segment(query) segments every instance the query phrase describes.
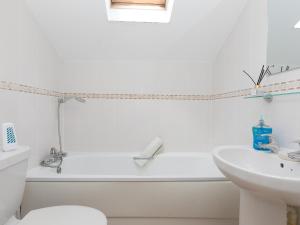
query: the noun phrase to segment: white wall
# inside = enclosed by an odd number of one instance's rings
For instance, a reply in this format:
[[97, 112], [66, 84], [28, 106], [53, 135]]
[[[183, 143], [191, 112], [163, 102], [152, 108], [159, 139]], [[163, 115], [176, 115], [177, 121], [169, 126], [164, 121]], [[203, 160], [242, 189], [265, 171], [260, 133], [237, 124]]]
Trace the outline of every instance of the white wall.
[[[140, 151], [156, 136], [160, 136], [164, 139], [166, 151], [209, 151], [211, 144], [211, 128], [210, 123], [211, 109], [209, 101], [190, 101], [124, 100], [106, 100], [97, 99], [88, 101], [84, 106], [74, 102], [70, 102], [64, 106], [64, 133], [65, 149], [69, 151]], [[194, 61], [106, 61], [80, 62], [66, 62], [64, 68], [64, 78], [62, 85], [67, 92], [125, 93], [156, 94], [207, 94], [211, 89], [211, 64]]]
[[[34, 21], [21, 0], [6, 0], [0, 2], [0, 24], [2, 28], [0, 38], [0, 80], [13, 81], [50, 89], [58, 89], [70, 92], [176, 94], [204, 94], [235, 90], [249, 87], [249, 80], [240, 72], [245, 69], [251, 73], [258, 73], [260, 65], [266, 63], [267, 21], [267, 2], [259, 0], [249, 1], [234, 30], [224, 45], [213, 66], [209, 63], [193, 61], [70, 61], [62, 64]], [[217, 100], [212, 103], [208, 101], [106, 100], [96, 99], [90, 100], [84, 105], [73, 102], [67, 103], [64, 107], [64, 142], [67, 151], [140, 151], [155, 135], [164, 138], [166, 151], [210, 151], [213, 144], [251, 144], [251, 128], [257, 121], [260, 115], [264, 114], [268, 123], [274, 127], [274, 131], [279, 137], [281, 143], [286, 146], [290, 146], [290, 141], [299, 137], [300, 124], [296, 123], [299, 96], [276, 98], [271, 105], [260, 100], [247, 100], [240, 98]], [[11, 121], [16, 123], [20, 143], [32, 146], [33, 154], [31, 165], [35, 165], [48, 151], [52, 145], [57, 146], [56, 115], [56, 98], [1, 90], [0, 100], [4, 106], [0, 113], [0, 122]], [[280, 75], [272, 78], [280, 81], [300, 76], [297, 71], [284, 75]], [[212, 88], [212, 73], [214, 78]]]
[[[275, 97], [273, 103], [267, 103], [261, 99], [254, 99], [232, 98], [214, 101], [213, 105], [214, 145], [233, 144], [252, 144], [252, 136], [251, 129], [258, 121], [262, 113], [265, 116], [266, 122], [273, 127], [274, 132], [282, 146], [291, 147], [298, 147], [290, 142], [300, 137], [300, 131], [299, 114], [300, 106], [299, 102], [300, 96], [290, 96], [288, 97]], [[245, 75], [242, 74], [242, 70], [246, 70], [252, 74], [259, 74], [259, 67], [266, 63], [267, 19], [266, 11], [267, 9], [267, 0], [252, 0], [249, 1], [234, 30], [226, 42], [215, 62], [213, 68], [213, 91], [218, 93], [221, 92], [249, 88], [251, 84]], [[269, 83], [288, 80], [292, 80], [300, 77], [300, 71], [294, 71], [269, 78], [266, 82]]]
[[[29, 13], [23, 0], [1, 0], [0, 6], [0, 81], [11, 81], [43, 88], [54, 89], [56, 85], [61, 63], [58, 59], [55, 52], [48, 43]], [[57, 143], [56, 132], [56, 102], [55, 98], [51, 97], [1, 90], [0, 95], [1, 110], [0, 111], [0, 124], [4, 122], [11, 122], [15, 123], [20, 144], [31, 146], [32, 150], [32, 155], [30, 161], [30, 166], [36, 165], [41, 158], [49, 151], [49, 148]]]

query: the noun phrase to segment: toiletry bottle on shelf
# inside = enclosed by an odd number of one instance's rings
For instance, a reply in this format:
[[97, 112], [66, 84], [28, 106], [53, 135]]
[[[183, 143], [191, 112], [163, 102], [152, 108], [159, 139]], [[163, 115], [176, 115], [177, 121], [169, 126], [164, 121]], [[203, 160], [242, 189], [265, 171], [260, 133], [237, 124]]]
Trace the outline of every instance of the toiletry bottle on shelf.
[[270, 151], [269, 149], [263, 148], [262, 149], [261, 144], [269, 144], [270, 140], [268, 136], [266, 135], [270, 134], [271, 136], [272, 132], [272, 128], [266, 125], [264, 121], [263, 117], [262, 115], [260, 121], [259, 119], [259, 124], [255, 126], [252, 128], [253, 136], [253, 148], [260, 151]]

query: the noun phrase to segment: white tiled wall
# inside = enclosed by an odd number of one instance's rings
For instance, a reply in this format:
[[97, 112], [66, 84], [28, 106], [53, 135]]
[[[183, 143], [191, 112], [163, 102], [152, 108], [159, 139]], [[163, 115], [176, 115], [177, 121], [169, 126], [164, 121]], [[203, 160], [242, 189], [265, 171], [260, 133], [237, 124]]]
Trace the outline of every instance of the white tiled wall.
[[[291, 142], [300, 137], [300, 124], [299, 119], [300, 101], [300, 96], [288, 96], [283, 97], [275, 97], [273, 103], [268, 103], [261, 99], [254, 99], [232, 98], [213, 101], [213, 117], [214, 145], [233, 144], [246, 144], [251, 145], [252, 140], [251, 127], [257, 123], [261, 115], [264, 115], [266, 122], [274, 128], [274, 133], [282, 146], [297, 148], [297, 146]], [[241, 16], [238, 23], [219, 54], [213, 66], [214, 70], [213, 75], [213, 91], [218, 92], [227, 91], [250, 87], [250, 80], [240, 71], [245, 70], [252, 74], [259, 74], [259, 67], [266, 63], [267, 20], [265, 12], [267, 5], [267, 0], [254, 0], [248, 2], [244, 12]], [[300, 79], [300, 70], [281, 74], [267, 79], [265, 83], [271, 83], [297, 79]]]
[[[90, 100], [84, 105], [74, 102], [70, 102], [64, 105], [64, 137], [66, 151], [140, 151], [156, 136], [160, 136], [165, 140], [165, 151], [209, 151], [211, 147], [211, 101], [205, 101], [129, 100], [97, 100]], [[211, 64], [195, 61], [127, 61], [105, 62], [73, 62], [65, 63], [63, 88], [68, 92], [126, 93], [173, 94], [208, 94], [211, 89]]]
[[[245, 69], [249, 72], [258, 74], [260, 65], [266, 63], [267, 17], [265, 13], [267, 1], [255, 0], [249, 1], [235, 28], [223, 47], [213, 64], [207, 62], [191, 61], [161, 61], [157, 60], [143, 61], [73, 61], [61, 62], [38, 26], [34, 21], [21, 0], [6, 0], [0, 2], [0, 24], [3, 29], [0, 30], [0, 80], [10, 81], [32, 85], [36, 87], [73, 92], [133, 94], [208, 94], [225, 92], [249, 87], [251, 82], [240, 72]], [[67, 151], [140, 151], [155, 135], [164, 138], [166, 151], [210, 151], [214, 145], [227, 144], [251, 144], [251, 128], [263, 113], [267, 122], [274, 127], [274, 131], [283, 146], [294, 146], [289, 142], [299, 137], [300, 126], [297, 122], [299, 103], [299, 96], [275, 98], [272, 104], [264, 103], [261, 99], [247, 100], [240, 98], [231, 98], [212, 101], [129, 100], [110, 100], [96, 99], [90, 100], [84, 105], [69, 101], [63, 108], [63, 117], [64, 143]], [[7, 91], [1, 90], [0, 97], [2, 108], [0, 115], [0, 122], [11, 121], [16, 123], [20, 143], [30, 145], [33, 151], [30, 165], [36, 165], [53, 144], [57, 147], [56, 114], [56, 99], [52, 97]], [[297, 71], [276, 76], [266, 81], [271, 82], [298, 79], [300, 74]]]
[[[15, 82], [51, 89], [55, 88], [60, 71], [61, 63], [58, 59], [53, 49], [49, 44], [28, 12], [23, 0], [4, 0], [0, 2], [0, 80]], [[30, 162], [30, 166], [37, 165], [38, 161], [46, 154], [51, 146], [57, 144], [56, 131], [56, 99], [51, 97], [7, 91], [2, 90], [0, 93], [0, 102], [1, 106], [0, 115], [0, 125], [4, 122], [11, 122], [15, 123], [20, 144], [32, 146], [32, 156]]]
[[132, 93], [185, 94], [208, 94], [211, 90], [211, 64], [207, 62], [195, 61], [168, 61], [152, 60], [128, 61], [125, 60], [121, 61], [66, 61], [64, 64], [64, 75], [60, 84], [65, 92], [70, 92], [74, 91], [85, 92], [116, 93]]

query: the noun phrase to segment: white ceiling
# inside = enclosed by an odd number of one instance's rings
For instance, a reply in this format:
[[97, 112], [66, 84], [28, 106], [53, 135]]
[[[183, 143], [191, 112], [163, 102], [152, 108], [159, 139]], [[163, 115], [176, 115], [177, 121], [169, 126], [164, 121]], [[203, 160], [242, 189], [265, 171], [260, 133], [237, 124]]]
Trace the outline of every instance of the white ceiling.
[[193, 60], [210, 61], [214, 59], [237, 21], [247, 0], [175, 0], [174, 8], [171, 23], [167, 24], [149, 23], [136, 23], [108, 22], [106, 14], [105, 4], [105, 0], [26, 0], [32, 13], [52, 44], [56, 49], [59, 55], [65, 60], [84, 60], [139, 59], [170, 59]]

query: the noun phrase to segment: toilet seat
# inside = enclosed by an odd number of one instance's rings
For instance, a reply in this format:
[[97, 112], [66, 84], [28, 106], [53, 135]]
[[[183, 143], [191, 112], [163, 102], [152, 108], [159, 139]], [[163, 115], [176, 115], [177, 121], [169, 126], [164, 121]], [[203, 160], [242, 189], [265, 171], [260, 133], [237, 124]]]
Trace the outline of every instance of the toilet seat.
[[27, 214], [24, 218], [18, 225], [107, 225], [106, 217], [103, 213], [98, 210], [92, 208], [80, 206], [55, 206], [57, 207], [41, 208], [43, 209], [33, 210]]

